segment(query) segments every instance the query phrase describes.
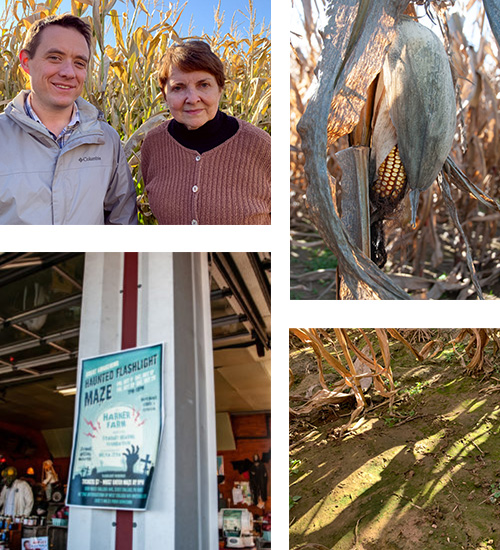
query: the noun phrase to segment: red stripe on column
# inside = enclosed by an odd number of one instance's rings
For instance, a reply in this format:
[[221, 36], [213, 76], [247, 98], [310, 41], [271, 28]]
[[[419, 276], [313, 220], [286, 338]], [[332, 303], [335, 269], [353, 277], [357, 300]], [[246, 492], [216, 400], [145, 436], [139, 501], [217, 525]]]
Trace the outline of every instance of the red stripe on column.
[[[122, 340], [121, 345], [122, 349], [131, 348], [137, 346], [137, 321], [138, 299], [138, 253], [124, 253], [123, 305], [122, 312]], [[116, 527], [115, 550], [133, 550], [133, 511], [117, 510], [116, 515]]]
[[123, 297], [122, 326], [122, 349], [131, 348], [137, 346], [137, 320], [138, 298], [138, 253], [125, 253], [124, 264]]

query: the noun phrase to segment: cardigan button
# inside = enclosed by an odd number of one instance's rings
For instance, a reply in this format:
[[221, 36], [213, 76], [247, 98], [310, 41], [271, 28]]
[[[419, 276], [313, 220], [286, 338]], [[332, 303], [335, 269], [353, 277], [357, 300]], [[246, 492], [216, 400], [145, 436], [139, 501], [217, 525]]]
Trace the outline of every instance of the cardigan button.
[[192, 188], [193, 193], [196, 193], [198, 190], [199, 189], [197, 185], [194, 185]]
[[198, 154], [195, 158], [196, 161], [200, 161], [201, 160], [201, 156], [199, 155]]
[[193, 225], [198, 225], [198, 221], [195, 219], [193, 219], [191, 223]]

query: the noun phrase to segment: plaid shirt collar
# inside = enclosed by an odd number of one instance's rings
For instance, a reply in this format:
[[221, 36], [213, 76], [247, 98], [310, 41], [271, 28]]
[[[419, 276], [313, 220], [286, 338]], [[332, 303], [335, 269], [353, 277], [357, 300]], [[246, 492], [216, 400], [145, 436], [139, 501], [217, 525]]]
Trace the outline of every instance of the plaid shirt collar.
[[[50, 130], [48, 130], [50, 134], [57, 143], [61, 149], [63, 148], [71, 134], [73, 133], [77, 126], [80, 122], [80, 116], [78, 107], [75, 101], [71, 119], [67, 126], [62, 130], [58, 137], [54, 135]], [[27, 115], [32, 119], [37, 122], [41, 124], [45, 127], [33, 109], [31, 101], [31, 93], [27, 95], [25, 102], [25, 110]]]

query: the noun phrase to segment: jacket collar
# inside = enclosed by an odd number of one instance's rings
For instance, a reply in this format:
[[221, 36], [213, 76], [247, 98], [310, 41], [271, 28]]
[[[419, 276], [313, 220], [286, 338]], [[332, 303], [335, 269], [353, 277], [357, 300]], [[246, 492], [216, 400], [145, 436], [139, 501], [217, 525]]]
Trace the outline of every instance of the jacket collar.
[[[24, 107], [25, 97], [29, 94], [29, 90], [23, 90], [8, 104], [5, 110], [5, 114], [30, 134], [43, 141], [48, 145], [55, 144], [47, 129], [29, 117], [26, 113]], [[95, 134], [98, 136], [103, 136], [103, 131], [99, 123], [104, 120], [103, 113], [79, 96], [76, 101], [80, 115], [80, 125], [76, 134]]]

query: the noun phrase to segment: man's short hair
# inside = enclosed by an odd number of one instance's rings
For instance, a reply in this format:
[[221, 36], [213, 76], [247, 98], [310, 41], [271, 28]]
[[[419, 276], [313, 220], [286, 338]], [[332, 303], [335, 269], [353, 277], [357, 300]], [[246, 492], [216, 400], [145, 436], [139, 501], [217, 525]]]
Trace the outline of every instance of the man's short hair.
[[225, 81], [225, 76], [224, 67], [218, 56], [214, 54], [208, 44], [199, 40], [191, 40], [171, 46], [166, 52], [160, 61], [159, 70], [159, 83], [162, 90], [164, 90], [173, 67], [175, 67], [184, 72], [205, 71], [213, 75], [219, 87], [223, 88]]
[[57, 25], [66, 28], [72, 28], [74, 29], [84, 36], [84, 37], [91, 52], [91, 39], [92, 35], [90, 26], [82, 19], [76, 16], [69, 14], [59, 15], [49, 16], [36, 21], [29, 29], [25, 38], [22, 48], [28, 52], [29, 58], [33, 58], [35, 55], [41, 39], [41, 32], [50, 25]]

